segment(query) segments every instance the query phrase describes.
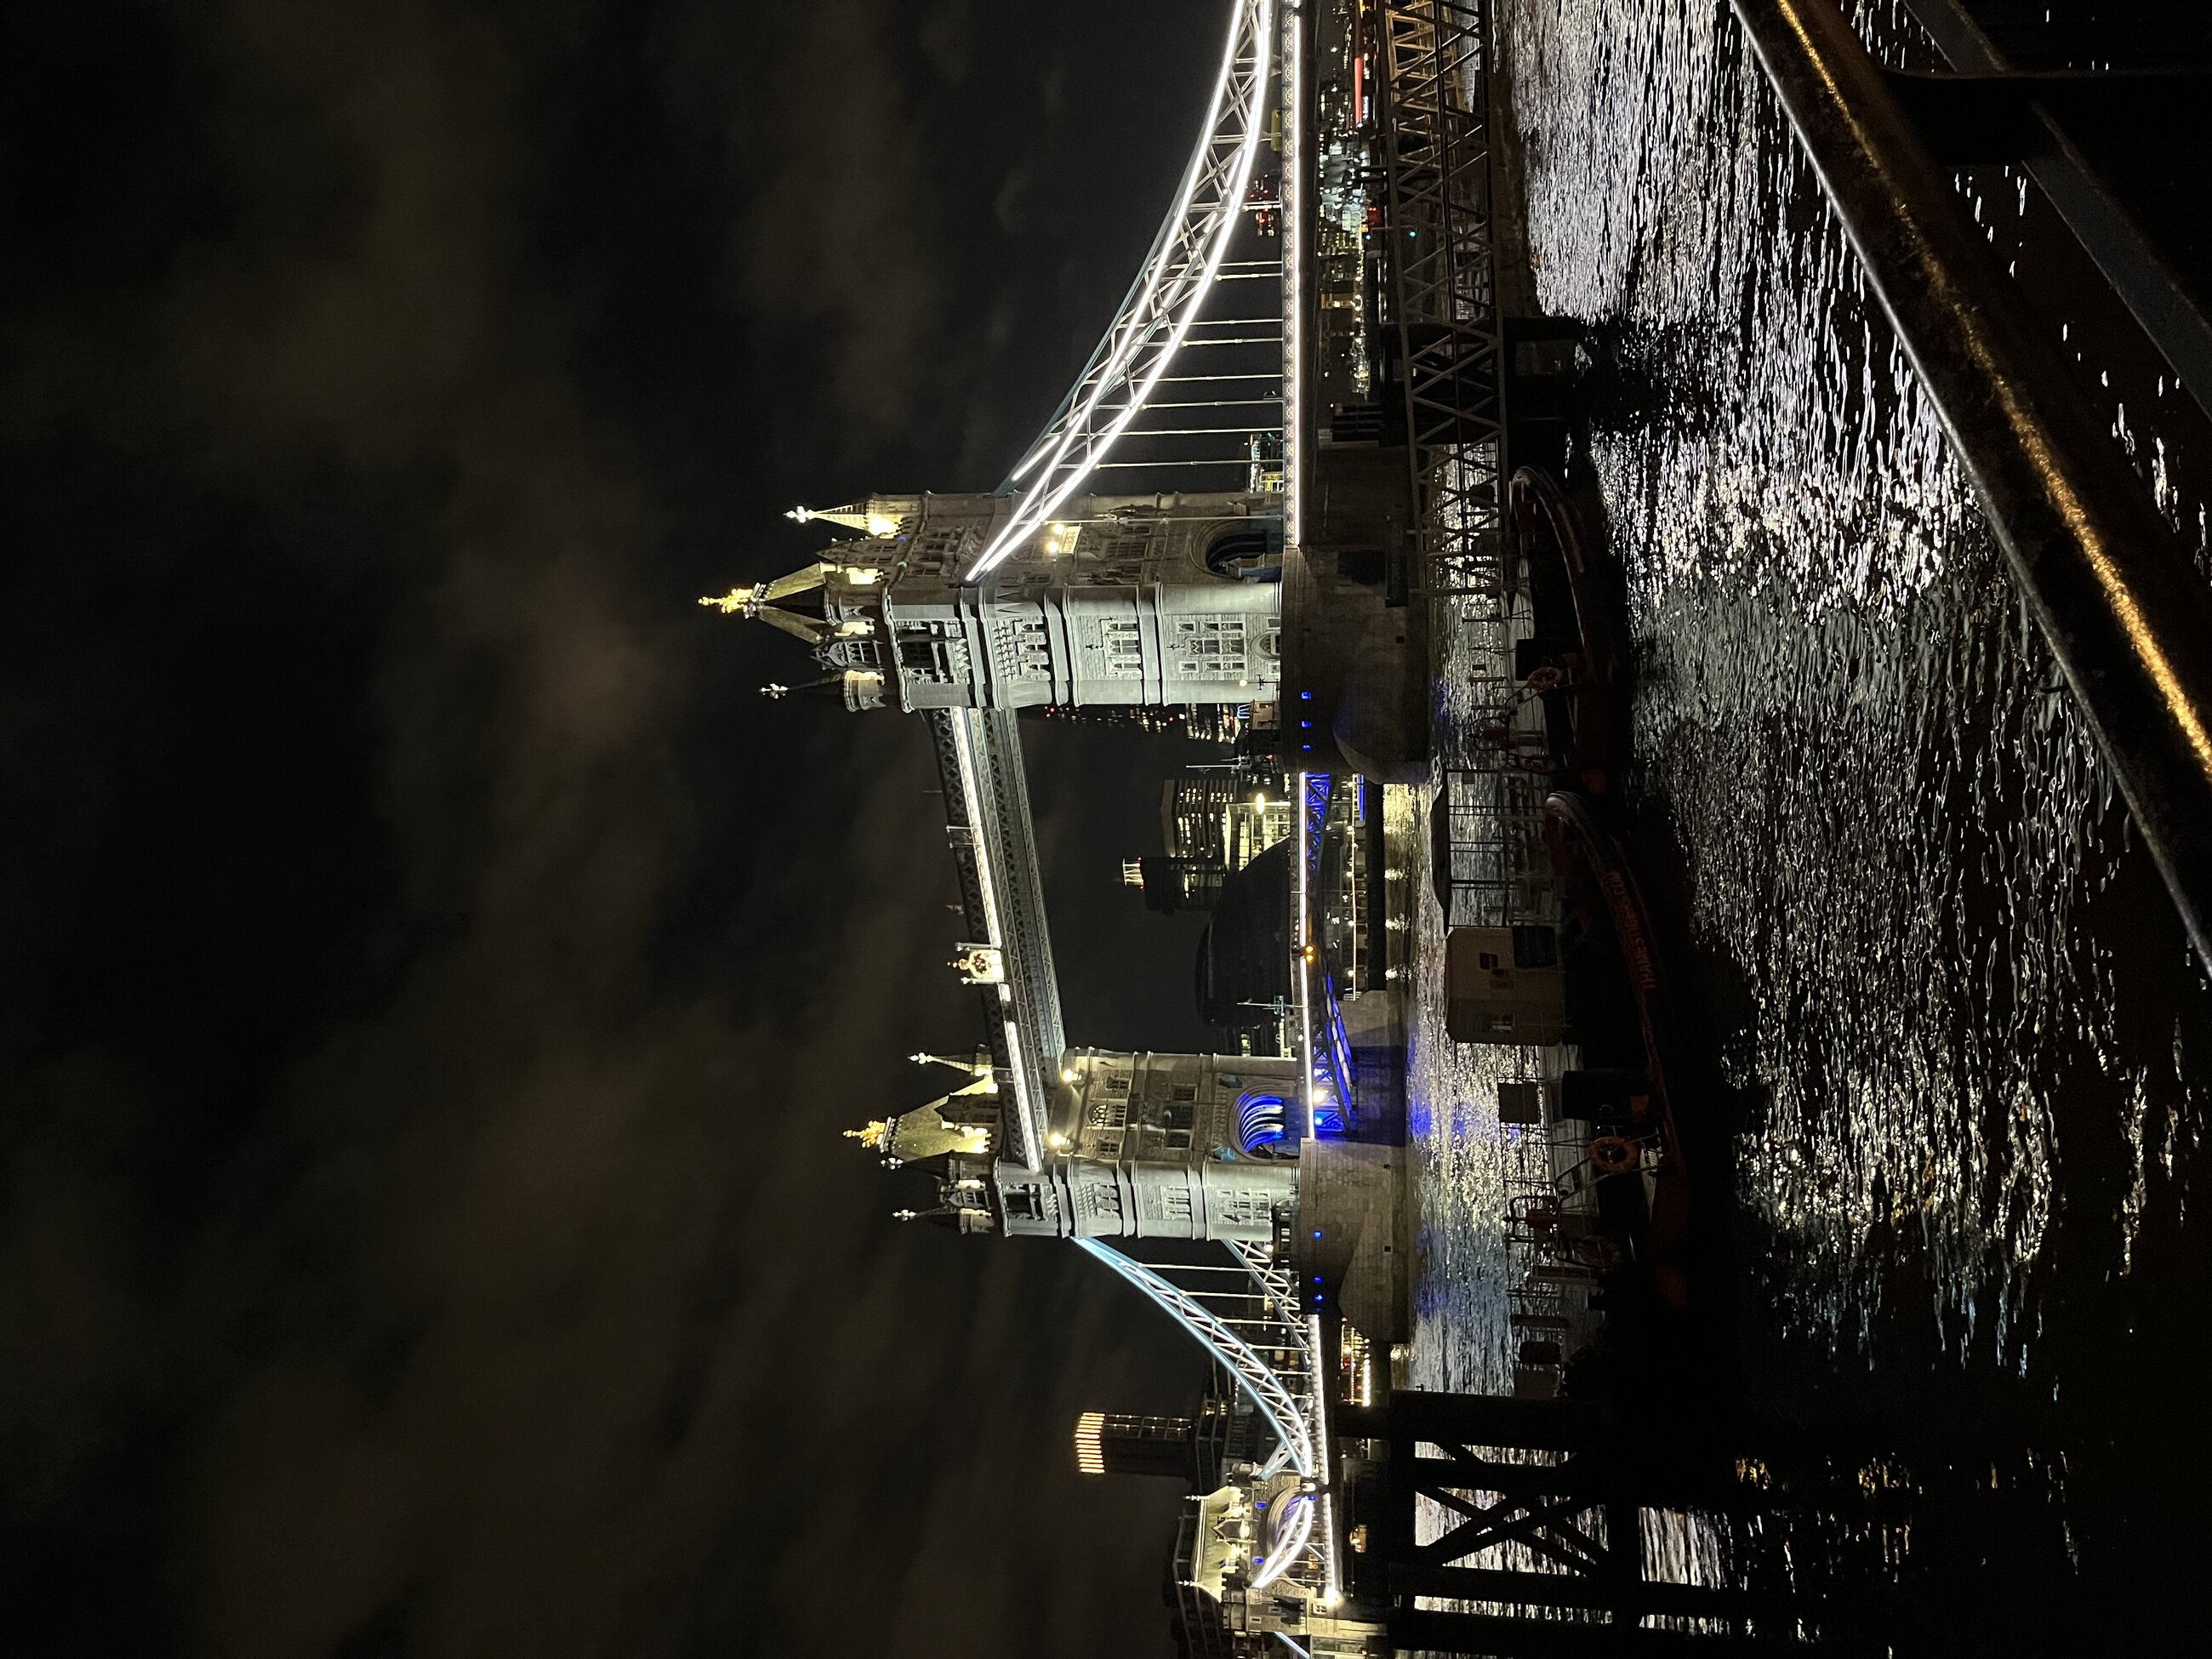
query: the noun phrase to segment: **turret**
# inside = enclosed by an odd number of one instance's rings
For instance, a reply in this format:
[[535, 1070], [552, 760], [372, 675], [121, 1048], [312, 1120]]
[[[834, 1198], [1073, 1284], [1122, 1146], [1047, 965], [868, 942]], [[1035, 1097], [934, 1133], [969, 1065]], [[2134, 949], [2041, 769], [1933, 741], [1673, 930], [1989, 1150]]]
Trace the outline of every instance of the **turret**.
[[958, 1154], [974, 1157], [990, 1153], [995, 1139], [999, 1109], [997, 1082], [988, 1073], [962, 1090], [893, 1118], [872, 1121], [843, 1134], [880, 1153], [886, 1168]]

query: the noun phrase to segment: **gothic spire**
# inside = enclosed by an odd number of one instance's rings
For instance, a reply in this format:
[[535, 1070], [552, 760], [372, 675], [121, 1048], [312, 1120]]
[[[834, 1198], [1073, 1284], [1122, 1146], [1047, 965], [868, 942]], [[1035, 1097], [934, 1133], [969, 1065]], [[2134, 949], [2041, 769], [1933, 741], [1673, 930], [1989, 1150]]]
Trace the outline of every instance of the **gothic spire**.
[[828, 509], [811, 509], [799, 505], [785, 515], [794, 522], [804, 524], [817, 520], [836, 524], [858, 532], [868, 537], [879, 538], [895, 536], [901, 526], [902, 519], [869, 502], [857, 502]]

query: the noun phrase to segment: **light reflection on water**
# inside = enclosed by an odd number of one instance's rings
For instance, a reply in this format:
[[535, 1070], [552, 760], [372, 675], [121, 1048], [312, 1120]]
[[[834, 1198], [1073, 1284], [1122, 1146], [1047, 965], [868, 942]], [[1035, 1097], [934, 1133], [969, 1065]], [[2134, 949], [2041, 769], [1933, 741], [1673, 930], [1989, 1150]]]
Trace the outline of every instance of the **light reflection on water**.
[[[1870, 1368], [1901, 1297], [1946, 1364], [2057, 1390], [2068, 1364], [2039, 1353], [2054, 1273], [2091, 1285], [2131, 1272], [2144, 1226], [2181, 1227], [2206, 1100], [2207, 986], [2155, 902], [2091, 738], [2025, 621], [1943, 438], [1723, 7], [1671, 0], [1500, 0], [1527, 153], [1531, 244], [1543, 308], [1601, 324], [1620, 374], [1589, 456], [1614, 550], [1625, 562], [1640, 677], [1636, 727], [1645, 831], [1675, 848], [1698, 965], [1681, 989], [1702, 1004], [1722, 1085], [1744, 1103], [1734, 1187], [1746, 1230], [1763, 1244], [1747, 1301], [1776, 1340]], [[1522, 1162], [1495, 1117], [1496, 1085], [1523, 1057], [1448, 1042], [1435, 996], [1417, 1018], [1413, 1065], [1428, 1256], [1413, 1367], [1419, 1386], [1505, 1389], [1512, 1375], [1498, 1216]], [[2119, 413], [2171, 518], [2203, 538], [2205, 507], [2166, 470], [2154, 410]], [[1969, 193], [1989, 223], [2031, 211], [2013, 179], [1990, 177]], [[1448, 646], [1440, 653], [1439, 757], [1458, 749], [1450, 682], [1467, 667]], [[1441, 926], [1422, 878], [1422, 983], [1441, 979]]]

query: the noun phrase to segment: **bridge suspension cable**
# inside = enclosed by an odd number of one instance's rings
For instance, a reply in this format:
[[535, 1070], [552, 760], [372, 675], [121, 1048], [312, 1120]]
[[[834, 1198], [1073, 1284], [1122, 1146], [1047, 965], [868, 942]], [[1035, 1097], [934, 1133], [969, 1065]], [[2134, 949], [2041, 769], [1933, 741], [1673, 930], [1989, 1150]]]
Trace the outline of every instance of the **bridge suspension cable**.
[[1274, 47], [1274, 0], [1236, 0], [1224, 56], [1208, 117], [1174, 204], [1122, 309], [1053, 420], [1006, 482], [1023, 489], [1015, 509], [967, 573], [970, 580], [988, 572], [1028, 540], [1079, 487], [1136, 418], [1193, 329], [1224, 262], [1267, 128], [1268, 69]]
[[[1321, 1473], [1314, 1432], [1309, 1423], [1316, 1396], [1316, 1360], [1308, 1328], [1282, 1293], [1290, 1288], [1288, 1276], [1257, 1265], [1239, 1249], [1234, 1266], [1165, 1267], [1139, 1262], [1097, 1238], [1079, 1237], [1074, 1242], [1148, 1297], [1212, 1352], [1278, 1435], [1294, 1469], [1304, 1479], [1315, 1480]], [[1259, 1290], [1195, 1290], [1169, 1276], [1194, 1277], [1209, 1273], [1237, 1275]], [[1225, 1314], [1209, 1304], [1224, 1300], [1256, 1304], [1257, 1318]]]

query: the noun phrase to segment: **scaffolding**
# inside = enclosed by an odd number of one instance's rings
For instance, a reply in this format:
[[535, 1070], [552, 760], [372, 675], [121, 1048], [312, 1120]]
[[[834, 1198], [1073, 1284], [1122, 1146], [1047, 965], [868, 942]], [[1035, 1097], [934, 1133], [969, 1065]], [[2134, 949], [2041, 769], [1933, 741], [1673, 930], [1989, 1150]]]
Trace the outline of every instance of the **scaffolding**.
[[1502, 516], [1504, 434], [1503, 343], [1493, 240], [1490, 75], [1492, 24], [1490, 0], [1386, 0], [1377, 18], [1381, 136], [1375, 162], [1381, 217], [1382, 335], [1389, 386], [1376, 396], [1393, 400], [1406, 437], [1410, 495], [1416, 505], [1419, 577], [1427, 592], [1480, 602], [1498, 598], [1509, 576]]

